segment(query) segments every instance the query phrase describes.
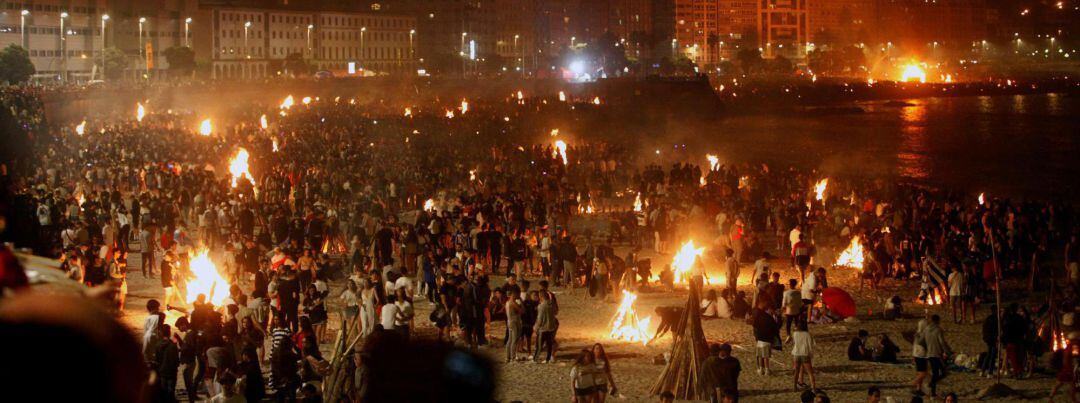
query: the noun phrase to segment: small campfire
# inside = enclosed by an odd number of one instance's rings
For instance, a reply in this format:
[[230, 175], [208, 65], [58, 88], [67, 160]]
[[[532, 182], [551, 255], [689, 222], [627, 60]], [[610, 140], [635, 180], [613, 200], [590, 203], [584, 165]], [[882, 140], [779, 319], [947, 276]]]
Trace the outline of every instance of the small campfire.
[[254, 185], [254, 180], [249, 170], [249, 154], [247, 150], [241, 147], [234, 158], [229, 162], [229, 171], [232, 176], [232, 180], [231, 185], [233, 188], [237, 187], [238, 179], [242, 178], [246, 178]]
[[637, 298], [636, 294], [623, 290], [623, 298], [615, 315], [612, 320], [611, 329], [609, 336], [612, 340], [622, 341], [647, 343], [649, 339], [648, 334], [648, 328], [651, 318], [638, 319], [638, 315], [634, 307], [634, 303]]
[[825, 178], [817, 182], [814, 187], [815, 195], [816, 200], [824, 202], [825, 200], [825, 192], [827, 188], [829, 179]]

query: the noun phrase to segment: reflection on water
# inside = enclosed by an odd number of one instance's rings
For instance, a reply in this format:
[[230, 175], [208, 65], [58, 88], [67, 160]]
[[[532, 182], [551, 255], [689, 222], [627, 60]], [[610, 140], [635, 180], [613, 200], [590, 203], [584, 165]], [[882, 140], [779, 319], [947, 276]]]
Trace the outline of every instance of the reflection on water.
[[805, 113], [730, 117], [709, 130], [708, 145], [725, 151], [721, 157], [736, 161], [763, 160], [779, 166], [817, 167], [829, 173], [871, 176], [892, 176], [949, 189], [976, 190], [1019, 196], [1080, 195], [1080, 165], [1075, 157], [1080, 154], [1080, 118], [1080, 99], [1074, 96], [1050, 94], [994, 97], [935, 98], [909, 101], [913, 106], [897, 107], [878, 102], [862, 104], [867, 113], [838, 115]]

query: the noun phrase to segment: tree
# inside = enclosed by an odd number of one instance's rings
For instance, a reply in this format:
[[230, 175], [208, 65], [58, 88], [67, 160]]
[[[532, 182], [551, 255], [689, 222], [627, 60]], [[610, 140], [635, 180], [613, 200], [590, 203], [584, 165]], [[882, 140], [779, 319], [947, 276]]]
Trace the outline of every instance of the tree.
[[301, 53], [290, 53], [285, 57], [284, 67], [291, 75], [307, 75], [310, 71], [310, 66]]
[[[131, 59], [122, 51], [114, 47], [104, 49], [104, 71], [106, 79], [118, 79], [122, 77], [124, 73], [131, 65]], [[97, 61], [100, 68], [101, 60]]]
[[763, 61], [760, 50], [753, 48], [743, 48], [736, 53], [736, 58], [739, 62], [740, 66], [745, 74], [749, 75], [753, 69], [762, 63]]
[[789, 74], [793, 71], [794, 67], [792, 62], [787, 58], [781, 55], [773, 59], [770, 65], [770, 70], [774, 73], [785, 75]]
[[719, 36], [715, 33], [709, 33], [706, 39], [706, 45], [708, 57], [708, 62], [714, 63], [720, 58], [716, 54], [716, 48], [719, 43]]
[[19, 83], [27, 81], [36, 72], [35, 68], [30, 60], [28, 51], [20, 46], [12, 44], [0, 52], [0, 81], [11, 83]]
[[182, 46], [174, 46], [165, 50], [164, 55], [171, 71], [173, 71], [190, 76], [196, 65], [194, 52], [191, 48]]

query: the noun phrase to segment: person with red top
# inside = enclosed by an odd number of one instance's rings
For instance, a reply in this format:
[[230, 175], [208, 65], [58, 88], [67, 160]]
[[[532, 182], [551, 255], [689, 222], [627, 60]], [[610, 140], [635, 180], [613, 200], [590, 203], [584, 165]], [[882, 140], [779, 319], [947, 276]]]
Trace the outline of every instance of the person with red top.
[[795, 243], [792, 247], [792, 256], [800, 273], [800, 278], [805, 278], [806, 269], [807, 269], [810, 263], [811, 249], [811, 245], [805, 241], [805, 234], [799, 234], [798, 242]]

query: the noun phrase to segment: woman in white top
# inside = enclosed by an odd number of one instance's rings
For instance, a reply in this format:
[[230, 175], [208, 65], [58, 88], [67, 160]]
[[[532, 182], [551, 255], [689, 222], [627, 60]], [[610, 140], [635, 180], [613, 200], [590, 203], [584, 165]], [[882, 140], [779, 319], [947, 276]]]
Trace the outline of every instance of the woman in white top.
[[374, 329], [374, 327], [378, 320], [375, 306], [377, 301], [376, 290], [371, 284], [370, 280], [364, 278], [363, 286], [360, 293], [361, 307], [360, 315], [361, 323], [361, 333], [363, 337], [369, 336]]
[[595, 390], [594, 374], [595, 370], [594, 364], [595, 362], [592, 352], [587, 349], [582, 350], [571, 369], [570, 373], [571, 381], [571, 401], [575, 403], [591, 403]]
[[346, 281], [346, 288], [339, 296], [344, 305], [343, 313], [342, 314], [345, 319], [346, 324], [351, 325], [359, 325], [358, 319], [360, 308], [360, 299], [356, 285], [356, 283], [350, 279]]
[[816, 383], [813, 371], [812, 363], [812, 359], [814, 347], [814, 341], [808, 330], [807, 322], [805, 317], [801, 315], [796, 319], [796, 328], [792, 335], [793, 346], [792, 353], [794, 360], [794, 389], [798, 391], [806, 387], [806, 384], [802, 382], [804, 375], [809, 377], [811, 389], [816, 389]]
[[715, 290], [711, 289], [707, 291], [706, 296], [701, 302], [700, 306], [703, 318], [707, 319], [712, 318], [720, 318], [720, 311], [718, 298]]
[[928, 364], [925, 331], [928, 321], [924, 318], [918, 322], [917, 328], [914, 337], [912, 355], [914, 359], [916, 371], [916, 376], [912, 383], [913, 390], [921, 391], [924, 381], [928, 374]]

